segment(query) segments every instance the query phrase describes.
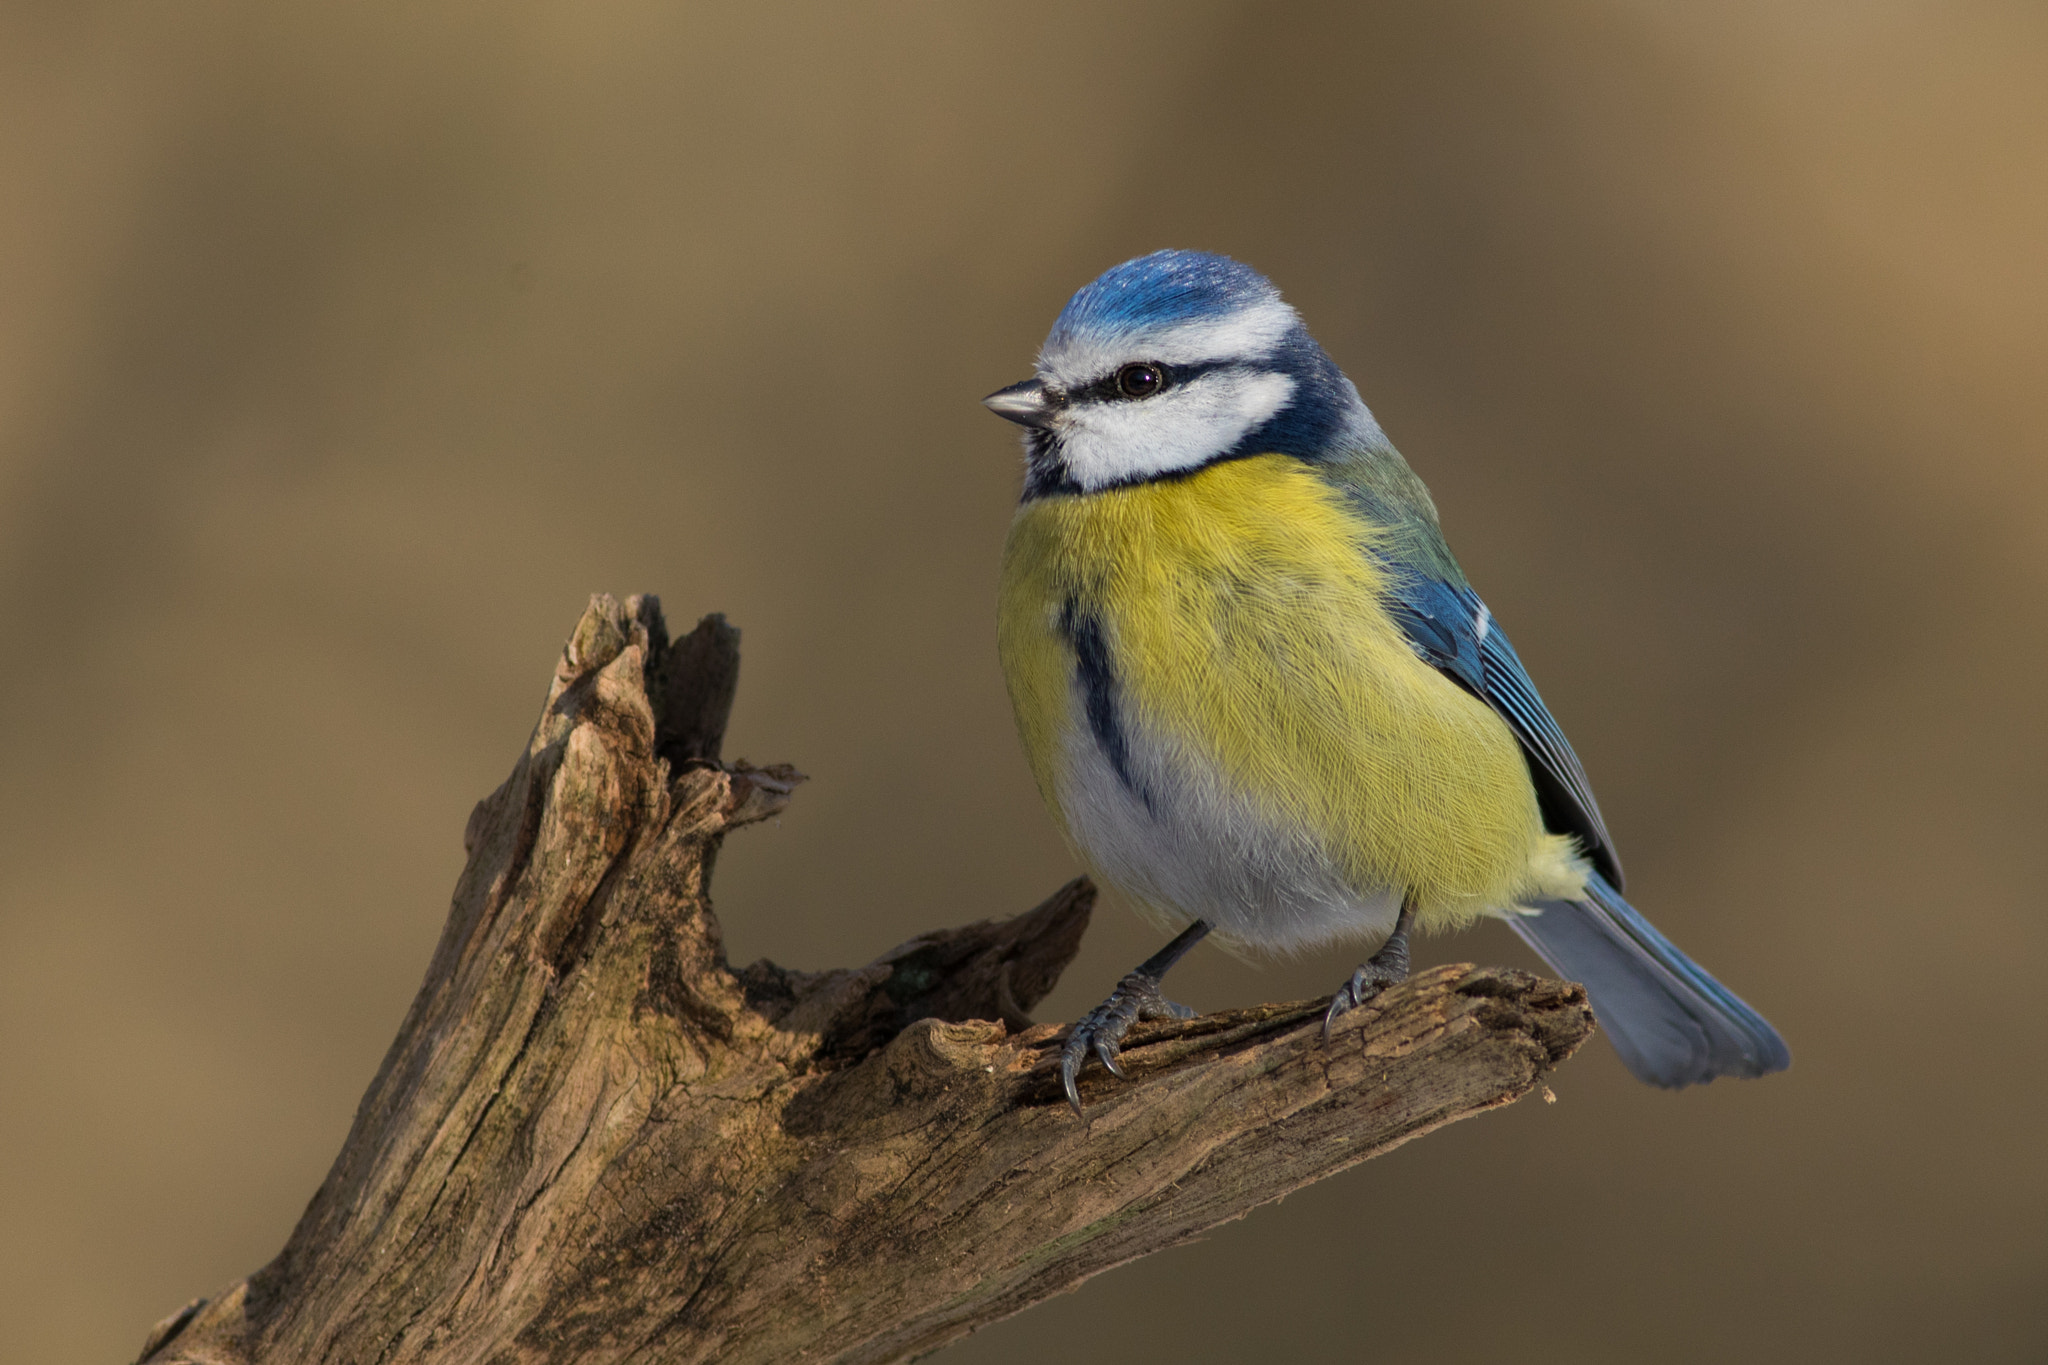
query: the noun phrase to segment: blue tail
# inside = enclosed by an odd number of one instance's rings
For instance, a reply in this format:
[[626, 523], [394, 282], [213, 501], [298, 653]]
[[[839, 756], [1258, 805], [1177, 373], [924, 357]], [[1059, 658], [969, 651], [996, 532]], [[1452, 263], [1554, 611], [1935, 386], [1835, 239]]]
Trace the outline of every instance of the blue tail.
[[1512, 917], [1511, 926], [1555, 971], [1586, 986], [1596, 1018], [1628, 1069], [1640, 1080], [1668, 1089], [1705, 1082], [1721, 1075], [1755, 1077], [1788, 1068], [1791, 1059], [1785, 1043], [1769, 1023], [1671, 944], [1596, 873], [1588, 879], [1586, 900], [1539, 902], [1539, 915]]

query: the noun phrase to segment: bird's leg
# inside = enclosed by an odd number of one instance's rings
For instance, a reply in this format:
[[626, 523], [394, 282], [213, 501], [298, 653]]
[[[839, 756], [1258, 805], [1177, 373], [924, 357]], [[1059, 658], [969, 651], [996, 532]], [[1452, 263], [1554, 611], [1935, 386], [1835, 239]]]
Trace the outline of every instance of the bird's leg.
[[1074, 1025], [1062, 1051], [1060, 1072], [1065, 1093], [1077, 1116], [1083, 1111], [1076, 1082], [1091, 1046], [1107, 1070], [1119, 1077], [1125, 1075], [1119, 1061], [1121, 1041], [1135, 1021], [1167, 1018], [1184, 1019], [1195, 1017], [1194, 1010], [1166, 999], [1159, 988], [1166, 972], [1212, 929], [1206, 921], [1196, 920], [1163, 948], [1124, 977], [1106, 1001]]
[[1404, 899], [1395, 927], [1380, 949], [1354, 972], [1348, 982], [1335, 993], [1325, 1016], [1322, 1033], [1324, 1042], [1328, 1041], [1332, 1023], [1340, 1015], [1372, 998], [1386, 987], [1406, 980], [1410, 972], [1409, 935], [1414, 919], [1413, 898]]

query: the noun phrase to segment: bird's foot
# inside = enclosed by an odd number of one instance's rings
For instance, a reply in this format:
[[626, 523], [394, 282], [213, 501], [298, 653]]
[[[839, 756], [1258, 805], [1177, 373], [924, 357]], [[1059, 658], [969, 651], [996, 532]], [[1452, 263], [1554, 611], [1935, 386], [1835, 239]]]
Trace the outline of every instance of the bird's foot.
[[1325, 1016], [1322, 1032], [1323, 1042], [1328, 1043], [1333, 1022], [1342, 1014], [1365, 1003], [1387, 987], [1406, 980], [1410, 973], [1409, 932], [1413, 922], [1413, 909], [1404, 903], [1395, 928], [1378, 952], [1356, 969], [1350, 979], [1334, 995]]
[[1125, 1074], [1120, 1062], [1120, 1043], [1135, 1021], [1159, 1019], [1187, 1019], [1195, 1017], [1196, 1011], [1167, 999], [1161, 991], [1159, 978], [1137, 971], [1125, 975], [1107, 1000], [1074, 1024], [1061, 1054], [1060, 1073], [1065, 1093], [1077, 1116], [1083, 1112], [1076, 1082], [1091, 1047], [1107, 1070], [1121, 1079]]

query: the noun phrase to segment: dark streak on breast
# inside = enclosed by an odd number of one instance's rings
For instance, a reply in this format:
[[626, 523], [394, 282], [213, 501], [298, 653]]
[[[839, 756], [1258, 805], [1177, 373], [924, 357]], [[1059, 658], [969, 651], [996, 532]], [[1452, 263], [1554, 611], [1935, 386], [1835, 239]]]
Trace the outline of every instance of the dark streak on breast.
[[1091, 730], [1121, 784], [1142, 802], [1148, 812], [1156, 814], [1150, 793], [1136, 779], [1131, 769], [1128, 739], [1120, 723], [1116, 698], [1117, 686], [1110, 650], [1099, 618], [1081, 609], [1074, 598], [1069, 597], [1063, 605], [1058, 628], [1075, 653], [1077, 678], [1083, 693], [1085, 714]]

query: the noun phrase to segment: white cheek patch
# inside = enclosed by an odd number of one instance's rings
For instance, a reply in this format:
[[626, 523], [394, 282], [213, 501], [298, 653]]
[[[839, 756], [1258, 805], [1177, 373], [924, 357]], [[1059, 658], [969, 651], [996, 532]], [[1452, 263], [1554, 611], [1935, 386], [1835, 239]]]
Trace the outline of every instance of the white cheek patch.
[[1248, 433], [1288, 405], [1297, 381], [1281, 372], [1213, 371], [1149, 399], [1088, 402], [1069, 408], [1056, 425], [1068, 473], [1085, 491], [1198, 467], [1231, 449]]
[[1218, 317], [1197, 319], [1152, 330], [1117, 333], [1100, 337], [1080, 335], [1048, 343], [1037, 364], [1039, 377], [1061, 391], [1073, 391], [1132, 361], [1152, 361], [1168, 365], [1190, 365], [1220, 360], [1255, 361], [1269, 357], [1300, 324], [1295, 310], [1275, 297]]

